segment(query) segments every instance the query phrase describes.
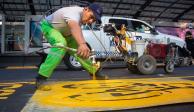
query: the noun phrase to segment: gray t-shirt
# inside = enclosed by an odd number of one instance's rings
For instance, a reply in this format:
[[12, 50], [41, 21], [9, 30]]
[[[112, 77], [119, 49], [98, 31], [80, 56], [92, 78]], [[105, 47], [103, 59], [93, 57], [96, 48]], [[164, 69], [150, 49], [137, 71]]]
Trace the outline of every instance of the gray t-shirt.
[[69, 7], [66, 7], [59, 9], [52, 14], [46, 17], [47, 20], [51, 23], [53, 27], [59, 31], [65, 36], [71, 35], [71, 33], [67, 25], [67, 21], [69, 20], [73, 20], [77, 22], [79, 23], [77, 24], [81, 24], [81, 14], [83, 11], [83, 7], [73, 6]]

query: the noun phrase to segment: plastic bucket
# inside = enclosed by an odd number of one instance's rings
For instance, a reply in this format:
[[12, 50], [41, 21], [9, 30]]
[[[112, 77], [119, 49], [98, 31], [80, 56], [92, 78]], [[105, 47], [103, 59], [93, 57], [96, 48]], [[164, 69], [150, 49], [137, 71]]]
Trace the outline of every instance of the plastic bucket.
[[137, 40], [133, 42], [132, 45], [132, 52], [138, 52], [138, 57], [142, 56], [145, 50], [145, 41], [143, 40]]

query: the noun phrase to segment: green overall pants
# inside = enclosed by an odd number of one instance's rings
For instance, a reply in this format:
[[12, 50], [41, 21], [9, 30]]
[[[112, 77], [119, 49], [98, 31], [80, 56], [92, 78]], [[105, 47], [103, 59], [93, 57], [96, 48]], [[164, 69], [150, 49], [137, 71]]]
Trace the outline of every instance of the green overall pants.
[[[45, 20], [42, 20], [41, 23], [41, 29], [44, 35], [48, 41], [51, 45], [52, 46], [62, 46], [66, 47], [66, 46], [77, 49], [77, 44], [74, 38], [70, 36], [66, 37], [63, 37], [63, 36], [58, 30], [54, 29], [50, 23]], [[55, 47], [51, 48], [44, 63], [41, 64], [40, 68], [38, 73], [41, 75], [46, 77], [49, 78], [53, 72], [55, 68], [59, 65], [62, 60], [64, 56], [67, 51], [67, 50], [63, 48], [58, 48]], [[88, 59], [83, 59], [78, 56], [77, 56], [76, 52], [68, 51], [69, 54], [75, 57], [77, 61], [81, 64], [83, 68], [91, 74], [95, 74], [95, 73], [97, 70], [98, 69], [94, 66], [92, 66], [92, 61]]]

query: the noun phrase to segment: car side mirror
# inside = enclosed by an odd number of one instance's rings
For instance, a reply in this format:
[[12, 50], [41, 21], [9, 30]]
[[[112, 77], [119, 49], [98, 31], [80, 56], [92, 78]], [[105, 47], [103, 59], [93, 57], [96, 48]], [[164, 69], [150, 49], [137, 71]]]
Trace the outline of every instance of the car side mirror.
[[158, 33], [156, 29], [154, 27], [152, 30], [152, 34], [157, 35], [158, 35]]
[[112, 25], [113, 24], [105, 24], [105, 26], [103, 28], [104, 32], [109, 33], [114, 32], [115, 29], [114, 28]]
[[102, 28], [101, 24], [95, 24], [95, 27], [92, 28], [95, 30], [100, 30]]
[[109, 35], [115, 35], [117, 31], [116, 30], [114, 24], [105, 24], [105, 26], [103, 26], [103, 31]]

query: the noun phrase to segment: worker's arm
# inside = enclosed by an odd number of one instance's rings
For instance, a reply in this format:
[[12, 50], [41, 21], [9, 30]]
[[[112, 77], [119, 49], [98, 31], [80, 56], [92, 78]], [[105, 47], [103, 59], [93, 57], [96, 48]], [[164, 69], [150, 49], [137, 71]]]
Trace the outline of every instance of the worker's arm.
[[75, 22], [77, 21], [72, 20], [68, 20], [68, 25], [70, 29], [72, 35], [76, 41], [78, 45], [78, 47], [77, 54], [82, 57], [84, 58], [88, 58], [90, 54], [90, 50], [87, 45], [82, 33], [81, 27], [80, 27], [79, 23]]

